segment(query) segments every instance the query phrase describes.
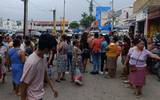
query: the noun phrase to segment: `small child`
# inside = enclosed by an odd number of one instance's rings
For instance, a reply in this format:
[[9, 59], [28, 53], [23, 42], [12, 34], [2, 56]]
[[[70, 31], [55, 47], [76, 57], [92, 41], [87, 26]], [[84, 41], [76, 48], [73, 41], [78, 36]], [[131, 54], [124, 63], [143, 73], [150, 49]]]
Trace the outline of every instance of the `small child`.
[[73, 64], [71, 68], [71, 77], [72, 81], [79, 85], [82, 85], [82, 75], [80, 69], [82, 69], [82, 60], [80, 46], [80, 42], [77, 40], [76, 39], [73, 43], [74, 46], [73, 51], [73, 60], [72, 58]]

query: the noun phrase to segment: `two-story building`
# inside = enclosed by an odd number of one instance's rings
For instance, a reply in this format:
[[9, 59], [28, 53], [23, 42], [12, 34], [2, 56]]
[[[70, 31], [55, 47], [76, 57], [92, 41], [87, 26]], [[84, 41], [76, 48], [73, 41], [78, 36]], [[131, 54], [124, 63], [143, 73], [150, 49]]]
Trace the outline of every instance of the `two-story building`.
[[160, 32], [160, 0], [136, 0], [134, 3], [134, 12], [136, 15], [136, 23], [137, 21], [136, 26], [137, 26], [136, 28], [137, 32], [141, 33], [148, 37], [152, 37], [155, 33]]
[[[40, 30], [44, 31], [48, 30], [52, 30], [54, 26], [54, 22], [52, 21], [30, 21], [29, 23], [29, 27], [27, 28], [31, 29], [36, 30], [42, 31]], [[63, 21], [56, 21], [56, 29], [57, 31], [61, 31], [62, 29]], [[67, 30], [69, 26], [69, 22], [67, 21], [65, 21], [65, 30]]]

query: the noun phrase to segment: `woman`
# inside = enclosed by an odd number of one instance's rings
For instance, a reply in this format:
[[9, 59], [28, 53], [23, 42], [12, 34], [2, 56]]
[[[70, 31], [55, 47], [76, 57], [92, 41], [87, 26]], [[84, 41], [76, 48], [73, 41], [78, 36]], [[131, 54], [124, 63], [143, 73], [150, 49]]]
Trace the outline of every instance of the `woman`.
[[70, 36], [69, 38], [68, 36], [67, 43], [68, 44], [67, 51], [67, 71], [69, 71], [72, 66], [72, 58], [73, 46], [71, 42]]
[[5, 83], [6, 70], [5, 66], [7, 59], [7, 49], [3, 44], [3, 38], [4, 37], [0, 36], [0, 51], [1, 63], [0, 70], [1, 68], [2, 79], [2, 83]]
[[130, 65], [130, 69], [129, 80], [132, 86], [135, 87], [135, 95], [138, 96], [142, 94], [142, 89], [145, 84], [145, 80], [147, 73], [147, 66], [146, 61], [148, 56], [149, 57], [159, 60], [160, 60], [160, 57], [152, 53], [146, 49], [145, 48], [145, 44], [143, 40], [144, 39], [135, 39], [134, 41], [136, 42], [136, 46], [135, 46], [129, 50], [129, 52], [125, 62], [125, 64], [126, 66], [128, 61]]
[[96, 75], [94, 74], [99, 74], [100, 67], [99, 69], [100, 65], [100, 53], [101, 45], [100, 47], [101, 41], [102, 40], [98, 38], [99, 36], [97, 32], [96, 34], [95, 32], [93, 41], [92, 45], [92, 49], [90, 50], [92, 50], [93, 62], [93, 68], [91, 74]]
[[82, 53], [80, 49], [80, 42], [77, 40], [76, 39], [73, 43], [74, 46], [73, 51], [73, 61], [72, 59], [73, 63], [73, 66], [71, 68], [71, 77], [72, 81], [79, 85], [82, 85], [82, 75], [80, 69], [82, 69], [82, 60], [81, 53]]
[[[121, 61], [124, 66], [124, 63], [128, 53], [131, 46], [131, 44], [130, 39], [126, 36], [124, 36], [123, 41], [122, 49], [121, 58], [122, 60]], [[124, 79], [126, 80], [129, 73], [129, 66], [128, 65], [124, 67], [123, 70], [122, 74], [121, 75], [123, 78]]]
[[107, 58], [107, 63], [108, 73], [107, 78], [110, 78], [108, 79], [113, 78], [114, 78], [116, 74], [117, 65], [118, 51], [118, 45], [115, 43], [119, 40], [118, 39], [117, 37], [113, 37], [113, 40], [112, 38], [111, 42], [107, 48], [107, 54], [106, 52]]
[[107, 69], [106, 67], [104, 70], [104, 66], [105, 62], [107, 62], [106, 49], [109, 43], [109, 39], [108, 36], [104, 36], [102, 41], [101, 44], [101, 72], [105, 72]]
[[89, 45], [87, 41], [88, 37], [88, 33], [83, 33], [83, 34], [80, 41], [80, 48], [82, 52], [82, 58], [83, 68], [83, 72], [86, 73], [87, 72], [86, 69], [87, 64], [88, 60], [90, 57]]
[[58, 77], [56, 81], [56, 82], [60, 82], [60, 80], [65, 80], [65, 75], [67, 64], [67, 49], [68, 45], [66, 39], [67, 41], [67, 36], [66, 35], [62, 35], [60, 42], [57, 47], [57, 64], [58, 70], [57, 68], [58, 73]]
[[19, 95], [19, 88], [21, 76], [22, 76], [24, 63], [26, 58], [25, 57], [25, 52], [20, 49], [21, 43], [22, 42], [18, 39], [14, 39], [13, 44], [14, 47], [9, 50], [9, 56], [12, 69], [12, 74], [13, 88], [15, 92], [16, 95]]

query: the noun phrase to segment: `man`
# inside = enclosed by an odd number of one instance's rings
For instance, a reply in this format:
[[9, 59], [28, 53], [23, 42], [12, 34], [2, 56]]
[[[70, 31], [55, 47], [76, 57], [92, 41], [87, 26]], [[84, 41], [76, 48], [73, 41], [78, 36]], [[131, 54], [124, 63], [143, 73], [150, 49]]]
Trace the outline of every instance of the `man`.
[[54, 89], [53, 85], [49, 78], [46, 69], [47, 71], [47, 60], [43, 57], [45, 53], [46, 54], [49, 53], [53, 46], [53, 40], [52, 42], [53, 37], [51, 35], [47, 34], [42, 34], [39, 39], [38, 45], [38, 49], [32, 54], [29, 56], [25, 63], [24, 68], [23, 75], [21, 79], [21, 100], [42, 100], [44, 93], [44, 80], [46, 80], [51, 88], [53, 92], [55, 97], [59, 96], [58, 95], [58, 92]]

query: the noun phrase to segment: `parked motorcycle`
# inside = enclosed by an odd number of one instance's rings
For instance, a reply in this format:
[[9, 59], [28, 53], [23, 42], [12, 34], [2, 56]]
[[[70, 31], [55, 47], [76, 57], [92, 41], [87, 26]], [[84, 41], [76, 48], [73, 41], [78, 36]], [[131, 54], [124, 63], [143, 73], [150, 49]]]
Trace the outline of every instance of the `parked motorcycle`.
[[[155, 74], [160, 80], [160, 61], [159, 61], [152, 59], [150, 65], [149, 65], [152, 73]], [[155, 49], [154, 51], [153, 49], [153, 53], [159, 55], [160, 57], [160, 33], [158, 33], [154, 36], [153, 41], [153, 42], [156, 48]]]
[[[147, 60], [149, 68], [152, 74], [158, 75], [156, 74], [159, 72], [157, 72], [160, 68], [159, 64], [160, 62], [154, 59], [150, 58], [148, 58], [148, 62]], [[155, 50], [151, 53], [153, 53], [156, 54], [160, 56], [160, 49], [158, 50], [159, 49]], [[160, 74], [159, 73], [159, 75], [160, 75]]]

